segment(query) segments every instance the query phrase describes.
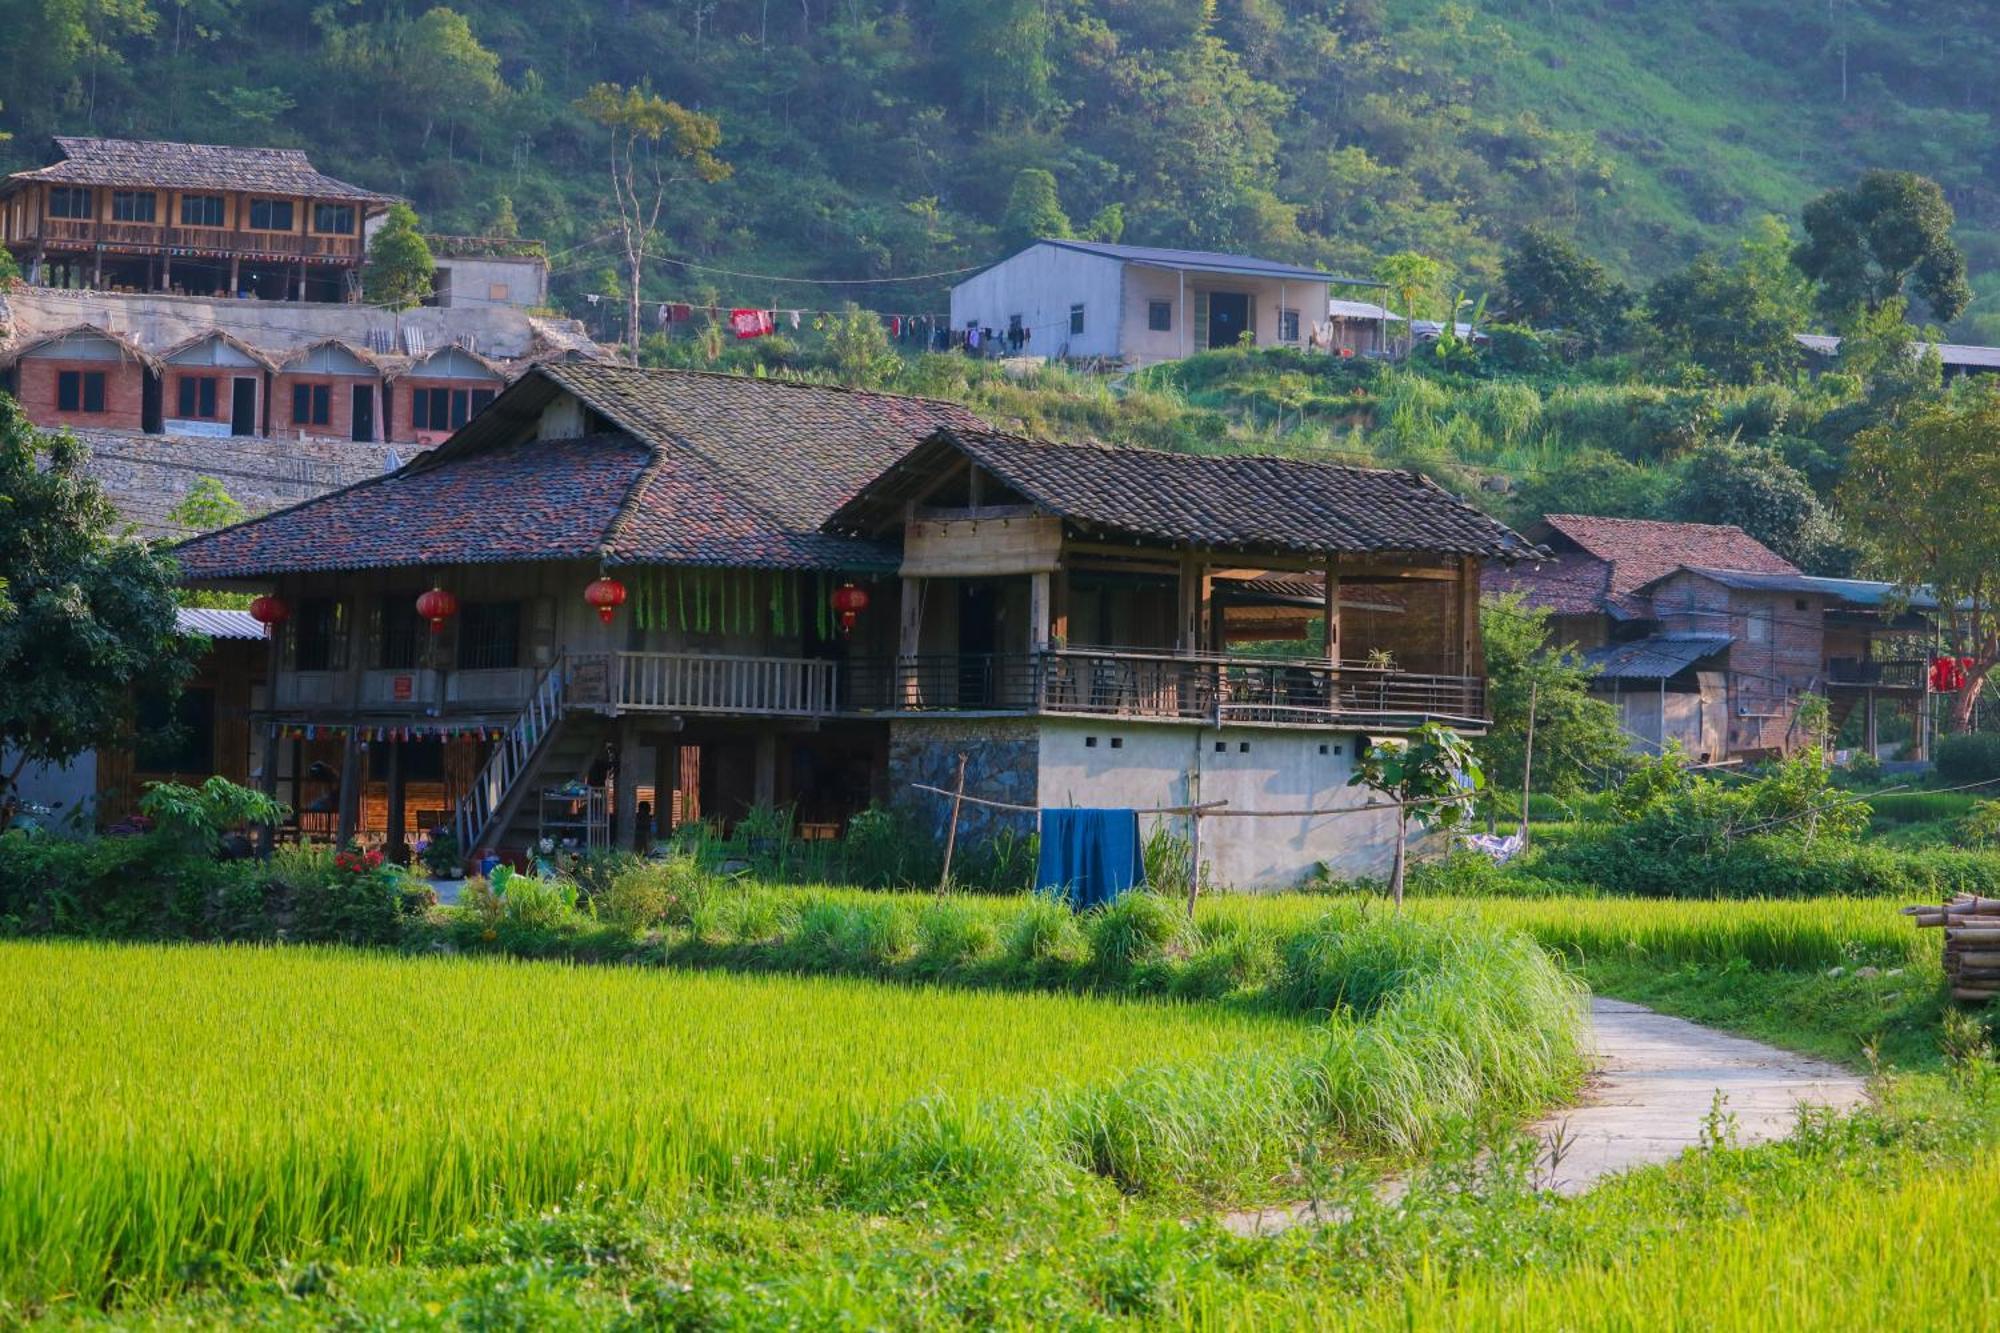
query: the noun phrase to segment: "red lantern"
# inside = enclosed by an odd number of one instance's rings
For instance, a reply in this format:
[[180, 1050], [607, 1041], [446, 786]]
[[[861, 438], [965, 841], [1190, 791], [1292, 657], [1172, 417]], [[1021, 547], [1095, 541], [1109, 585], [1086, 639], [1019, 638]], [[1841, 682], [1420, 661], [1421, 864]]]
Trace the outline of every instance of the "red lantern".
[[623, 584], [609, 577], [601, 577], [587, 586], [584, 592], [584, 600], [597, 609], [603, 623], [608, 625], [612, 622], [616, 608], [626, 602], [627, 592]]
[[850, 582], [843, 584], [832, 593], [831, 600], [832, 607], [838, 614], [840, 630], [843, 636], [849, 634], [859, 613], [868, 607], [870, 600], [867, 591]]
[[289, 607], [279, 598], [272, 595], [261, 595], [253, 600], [248, 611], [254, 619], [269, 629], [274, 628], [289, 618]]
[[444, 589], [435, 587], [419, 596], [414, 607], [419, 615], [429, 621], [431, 634], [440, 633], [445, 621], [456, 614], [459, 608], [458, 602], [454, 595]]

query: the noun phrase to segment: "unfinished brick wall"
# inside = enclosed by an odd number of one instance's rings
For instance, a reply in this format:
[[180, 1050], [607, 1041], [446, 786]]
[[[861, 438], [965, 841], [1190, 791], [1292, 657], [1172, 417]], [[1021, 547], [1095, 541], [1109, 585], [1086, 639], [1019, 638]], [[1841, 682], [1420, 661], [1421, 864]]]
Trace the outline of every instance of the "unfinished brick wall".
[[[415, 391], [438, 389], [478, 392], [497, 393], [507, 386], [499, 379], [444, 378], [408, 376], [395, 380], [387, 394], [392, 399], [390, 439], [397, 442], [416, 443], [429, 447], [443, 442], [452, 433], [450, 428], [419, 430], [413, 426], [412, 396]], [[469, 414], [476, 415], [476, 409], [468, 408]]]
[[[273, 436], [294, 437], [303, 434], [339, 440], [351, 440], [353, 435], [353, 400], [355, 386], [365, 386], [375, 397], [373, 436], [378, 441], [382, 439], [379, 378], [319, 373], [284, 372], [276, 376], [273, 383], [270, 431]], [[294, 420], [294, 390], [301, 386], [326, 386], [329, 391], [329, 420], [324, 424], [301, 423]]]
[[[44, 427], [105, 428], [138, 430], [142, 424], [145, 368], [136, 360], [123, 359], [41, 357], [32, 355], [23, 357], [17, 365], [15, 395], [31, 422]], [[63, 411], [58, 407], [60, 376], [64, 372], [102, 373], [106, 379], [103, 412]]]

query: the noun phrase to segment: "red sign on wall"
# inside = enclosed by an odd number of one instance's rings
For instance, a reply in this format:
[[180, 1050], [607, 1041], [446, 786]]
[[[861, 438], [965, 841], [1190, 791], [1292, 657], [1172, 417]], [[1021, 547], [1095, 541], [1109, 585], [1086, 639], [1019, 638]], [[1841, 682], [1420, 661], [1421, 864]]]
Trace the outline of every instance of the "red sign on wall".
[[392, 678], [392, 690], [394, 701], [412, 701], [414, 684], [413, 677], [409, 675], [397, 675]]

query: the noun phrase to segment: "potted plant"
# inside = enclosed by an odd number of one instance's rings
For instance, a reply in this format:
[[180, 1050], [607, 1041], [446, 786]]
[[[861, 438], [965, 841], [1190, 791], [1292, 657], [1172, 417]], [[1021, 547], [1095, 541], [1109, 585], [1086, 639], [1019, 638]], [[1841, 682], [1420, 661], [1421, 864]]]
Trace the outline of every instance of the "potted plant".
[[463, 877], [463, 853], [454, 832], [448, 829], [438, 829], [417, 850], [418, 857], [431, 877], [439, 879], [456, 879]]

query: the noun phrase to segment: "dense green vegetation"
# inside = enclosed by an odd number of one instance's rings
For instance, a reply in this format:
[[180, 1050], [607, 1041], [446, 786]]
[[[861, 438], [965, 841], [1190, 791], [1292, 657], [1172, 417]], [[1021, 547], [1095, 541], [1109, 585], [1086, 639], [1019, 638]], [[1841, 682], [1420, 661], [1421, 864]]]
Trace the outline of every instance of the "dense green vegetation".
[[[944, 3], [706, 0], [640, 5], [564, 0], [525, 9], [493, 0], [327, 5], [311, 0], [11, 0], [0, 7], [0, 50], [14, 74], [1, 118], [15, 162], [33, 161], [52, 132], [307, 145], [332, 172], [409, 196], [436, 227], [467, 232], [493, 228], [506, 195], [525, 232], [551, 239], [564, 296], [609, 289], [610, 247], [582, 247], [608, 227], [602, 136], [575, 104], [594, 83], [651, 81], [663, 95], [718, 117], [731, 178], [672, 198], [662, 228], [671, 254], [710, 268], [660, 270], [651, 297], [717, 286], [728, 299], [773, 300], [772, 285], [718, 271], [848, 278], [919, 274], [987, 261], [1031, 224], [1155, 243], [1253, 249], [1364, 273], [1385, 253], [1420, 249], [1477, 287], [1497, 276], [1502, 249], [1526, 223], [1552, 222], [1633, 282], [1664, 274], [1768, 212], [1798, 217], [1808, 198], [1868, 165], [1918, 170], [1945, 185], [1978, 282], [2000, 248], [1989, 154], [2000, 54], [1965, 1], [1617, 5], [1516, 0], [1167, 0], [948, 0]], [[940, 287], [896, 283], [867, 292], [881, 309], [935, 309]], [[1019, 188], [1022, 170], [1048, 172], [1055, 192]], [[781, 286], [779, 302], [831, 303]], [[1967, 331], [1997, 318], [1975, 302]]]

